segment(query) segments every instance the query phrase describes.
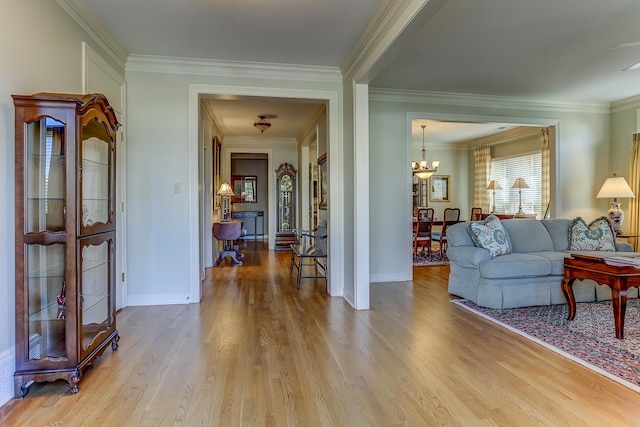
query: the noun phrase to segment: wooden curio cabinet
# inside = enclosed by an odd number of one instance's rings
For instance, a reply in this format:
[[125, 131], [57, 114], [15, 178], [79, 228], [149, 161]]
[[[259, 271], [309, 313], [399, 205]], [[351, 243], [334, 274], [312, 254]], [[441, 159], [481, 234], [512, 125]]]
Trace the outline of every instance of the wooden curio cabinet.
[[119, 124], [113, 110], [102, 94], [78, 95], [41, 93], [31, 96], [14, 95], [15, 117], [15, 157], [16, 315], [16, 354], [15, 397], [24, 397], [31, 383], [63, 379], [69, 381], [71, 393], [76, 393], [84, 371], [110, 346], [117, 350], [119, 337], [115, 317], [115, 158], [116, 134]]

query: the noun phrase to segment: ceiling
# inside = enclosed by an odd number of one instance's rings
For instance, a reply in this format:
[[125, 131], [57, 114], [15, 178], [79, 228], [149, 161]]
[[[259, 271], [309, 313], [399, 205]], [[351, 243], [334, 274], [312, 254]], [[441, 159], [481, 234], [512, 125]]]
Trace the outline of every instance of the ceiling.
[[[429, 0], [413, 21], [421, 25], [408, 26], [403, 36], [396, 39], [387, 54], [386, 65], [372, 74], [369, 85], [373, 88], [473, 94], [570, 103], [607, 103], [640, 94], [640, 70], [622, 71], [640, 61], [640, 0], [484, 0]], [[83, 3], [130, 54], [335, 67], [342, 65], [377, 8], [394, 0], [272, 0], [267, 3], [257, 0], [109, 0], [65, 0]], [[213, 100], [217, 119], [228, 136], [255, 136], [254, 122], [260, 114], [276, 115], [268, 132], [273, 137], [296, 137], [318, 105], [260, 99]], [[486, 134], [485, 126], [474, 126]]]

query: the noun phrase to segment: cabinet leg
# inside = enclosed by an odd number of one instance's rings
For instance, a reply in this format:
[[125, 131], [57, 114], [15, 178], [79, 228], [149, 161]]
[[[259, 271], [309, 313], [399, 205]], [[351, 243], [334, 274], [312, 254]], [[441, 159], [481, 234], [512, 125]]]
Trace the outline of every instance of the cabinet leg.
[[116, 334], [113, 339], [111, 343], [112, 351], [116, 351], [119, 347], [119, 338], [120, 340], [119, 334]]

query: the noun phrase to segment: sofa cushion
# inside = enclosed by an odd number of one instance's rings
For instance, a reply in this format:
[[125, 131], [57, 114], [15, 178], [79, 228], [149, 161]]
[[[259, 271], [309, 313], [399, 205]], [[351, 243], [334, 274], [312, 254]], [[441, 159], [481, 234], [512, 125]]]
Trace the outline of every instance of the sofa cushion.
[[528, 252], [550, 251], [554, 250], [553, 242], [545, 226], [539, 220], [517, 219], [503, 220], [504, 227], [507, 231], [512, 245], [512, 251], [517, 253]]
[[608, 218], [604, 216], [593, 220], [589, 225], [580, 217], [575, 218], [571, 224], [569, 232], [569, 250], [586, 251], [615, 251], [615, 234]]
[[546, 228], [552, 240], [554, 249], [556, 251], [566, 251], [569, 247], [569, 229], [572, 221], [572, 219], [549, 219], [540, 221]]
[[511, 253], [503, 256], [496, 257], [481, 263], [479, 267], [480, 273], [480, 277], [488, 279], [506, 279], [545, 276], [550, 275], [552, 270], [552, 264], [549, 259], [539, 256], [527, 253]]
[[489, 215], [484, 221], [469, 222], [468, 227], [469, 233], [476, 246], [487, 249], [492, 257], [507, 254], [511, 252], [511, 245], [509, 241], [509, 237], [506, 232], [499, 218], [493, 215]]

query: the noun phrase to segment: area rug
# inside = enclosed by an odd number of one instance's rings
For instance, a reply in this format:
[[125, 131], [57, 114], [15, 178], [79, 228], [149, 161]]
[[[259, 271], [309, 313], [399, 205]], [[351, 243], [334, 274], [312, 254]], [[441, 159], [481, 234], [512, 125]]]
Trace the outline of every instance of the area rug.
[[439, 251], [432, 253], [431, 258], [425, 252], [424, 254], [420, 253], [413, 259], [413, 266], [417, 267], [440, 266], [449, 265], [449, 261], [446, 257], [446, 255], [443, 259], [440, 255]]
[[496, 310], [480, 307], [467, 300], [451, 300], [456, 304], [554, 351], [576, 362], [640, 393], [640, 300], [628, 300], [625, 319], [624, 340], [615, 339], [615, 333], [611, 301], [584, 303], [577, 303], [577, 311], [574, 321], [567, 321], [568, 306], [564, 304], [557, 305]]

